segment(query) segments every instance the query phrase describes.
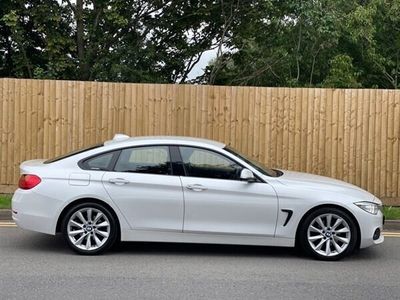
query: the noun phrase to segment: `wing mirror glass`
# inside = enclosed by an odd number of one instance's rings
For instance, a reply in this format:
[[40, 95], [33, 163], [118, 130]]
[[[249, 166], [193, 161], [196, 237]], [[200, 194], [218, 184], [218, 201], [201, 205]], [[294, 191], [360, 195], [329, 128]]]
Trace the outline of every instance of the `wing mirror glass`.
[[240, 177], [241, 180], [249, 182], [255, 182], [256, 180], [255, 176], [254, 176], [253, 172], [248, 169], [245, 168], [241, 170]]

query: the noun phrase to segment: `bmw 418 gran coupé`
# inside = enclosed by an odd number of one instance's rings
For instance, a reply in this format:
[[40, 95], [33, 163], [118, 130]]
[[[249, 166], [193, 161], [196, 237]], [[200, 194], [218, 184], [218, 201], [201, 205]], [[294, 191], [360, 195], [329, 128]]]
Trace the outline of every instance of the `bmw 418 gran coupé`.
[[260, 245], [291, 247], [297, 245], [307, 253], [319, 259], [330, 260], [339, 259], [351, 253], [356, 249], [382, 243], [384, 239], [382, 234], [383, 218], [380, 200], [362, 189], [344, 182], [320, 176], [290, 171], [270, 169], [248, 158], [220, 142], [186, 137], [129, 137], [118, 133], [113, 140], [49, 160], [32, 160], [21, 163], [21, 176], [18, 189], [13, 196], [12, 205], [13, 218], [20, 227], [48, 234], [62, 233], [67, 244], [76, 252], [82, 254], [99, 254], [110, 248], [117, 240]]

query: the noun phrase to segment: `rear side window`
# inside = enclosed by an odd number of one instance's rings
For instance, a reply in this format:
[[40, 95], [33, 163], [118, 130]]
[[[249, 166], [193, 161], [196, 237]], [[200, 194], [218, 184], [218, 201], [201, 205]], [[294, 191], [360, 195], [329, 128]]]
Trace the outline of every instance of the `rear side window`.
[[138, 147], [126, 149], [122, 150], [120, 155], [117, 161], [115, 166], [114, 171], [119, 172], [123, 172], [144, 173], [149, 174], [170, 175], [172, 171], [170, 159], [169, 146], [147, 146], [145, 147]]
[[88, 159], [83, 162], [82, 165], [83, 168], [89, 170], [110, 170], [112, 161], [114, 156], [116, 152], [110, 152], [108, 153], [99, 155]]
[[180, 150], [186, 173], [187, 176], [220, 179], [239, 180], [240, 174], [242, 167], [235, 162], [221, 154], [211, 151], [205, 149], [190, 147], [180, 147]]

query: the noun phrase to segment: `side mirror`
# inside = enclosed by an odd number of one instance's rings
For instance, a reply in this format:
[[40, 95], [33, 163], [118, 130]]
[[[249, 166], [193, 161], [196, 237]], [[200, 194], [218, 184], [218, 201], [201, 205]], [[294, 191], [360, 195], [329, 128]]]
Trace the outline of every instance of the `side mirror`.
[[253, 172], [248, 169], [245, 168], [241, 170], [240, 176], [240, 180], [246, 181], [249, 182], [253, 182], [257, 181], [253, 173]]

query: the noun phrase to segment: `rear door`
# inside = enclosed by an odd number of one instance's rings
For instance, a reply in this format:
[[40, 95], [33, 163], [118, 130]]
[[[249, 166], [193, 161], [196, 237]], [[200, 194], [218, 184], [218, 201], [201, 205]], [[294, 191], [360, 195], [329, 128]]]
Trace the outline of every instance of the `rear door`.
[[181, 183], [179, 176], [173, 176], [169, 150], [169, 146], [145, 146], [125, 149], [122, 150], [117, 160], [113, 171], [105, 173], [102, 180], [107, 192], [120, 209], [127, 219], [131, 227], [135, 229], [178, 231], [182, 231], [183, 223], [183, 195]]
[[278, 201], [276, 193], [269, 184], [261, 181], [252, 183], [239, 180], [240, 172], [243, 167], [223, 154], [206, 149], [185, 146], [179, 147], [186, 175], [181, 177], [183, 186], [185, 203], [184, 232], [210, 233], [246, 235], [260, 235], [273, 236], [275, 231], [277, 217]]

